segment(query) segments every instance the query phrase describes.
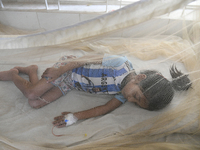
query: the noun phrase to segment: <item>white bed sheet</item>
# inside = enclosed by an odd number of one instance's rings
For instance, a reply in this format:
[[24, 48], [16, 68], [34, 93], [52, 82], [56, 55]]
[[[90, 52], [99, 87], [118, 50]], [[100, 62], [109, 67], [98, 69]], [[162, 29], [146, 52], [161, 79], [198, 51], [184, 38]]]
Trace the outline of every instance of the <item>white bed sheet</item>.
[[[54, 127], [54, 133], [58, 135], [63, 134], [66, 136], [56, 137], [51, 133], [53, 125], [51, 123], [54, 117], [60, 115], [61, 112], [66, 111], [75, 112], [92, 108], [96, 106], [102, 105], [109, 101], [112, 97], [111, 95], [94, 95], [74, 90], [68, 93], [67, 95], [60, 98], [54, 102], [40, 109], [34, 109], [30, 107], [27, 100], [15, 86], [9, 81], [1, 81], [0, 86], [0, 96], [1, 98], [0, 103], [1, 107], [0, 112], [0, 143], [1, 147], [12, 146], [16, 148], [27, 150], [27, 149], [43, 149], [48, 148], [57, 149], [94, 141], [108, 137], [120, 132], [145, 120], [158, 116], [168, 110], [180, 103], [180, 101], [185, 95], [185, 93], [177, 93], [171, 104], [163, 110], [157, 111], [148, 111], [140, 108], [129, 102], [127, 102], [112, 112], [106, 115], [94, 118], [79, 121], [75, 124], [71, 126], [59, 129]], [[46, 48], [49, 50], [49, 55], [42, 55], [42, 53], [36, 58], [20, 61], [15, 65], [29, 66], [33, 61], [39, 62], [39, 68], [38, 75], [40, 76], [46, 68], [52, 66], [53, 62], [47, 63], [41, 63], [47, 60], [58, 60], [63, 55], [71, 55], [81, 56], [86, 54], [86, 52], [79, 50], [68, 50], [52, 55], [50, 48]], [[140, 69], [148, 69], [155, 68], [168, 78], [170, 78], [169, 72], [167, 68], [173, 63], [172, 61], [162, 62], [164, 57], [159, 57], [153, 60], [143, 61], [135, 57], [129, 57], [133, 64], [133, 66], [138, 73]], [[7, 70], [15, 66], [12, 62], [5, 61], [0, 64], [0, 71]], [[11, 51], [2, 51], [1, 56], [9, 57]], [[182, 63], [177, 63], [178, 68], [179, 68], [185, 72], [186, 71]], [[25, 51], [23, 50], [18, 50], [17, 54], [20, 55]], [[26, 75], [21, 76], [28, 79]], [[54, 47], [52, 51], [56, 51]], [[16, 60], [12, 61], [16, 63]], [[32, 50], [33, 54], [34, 50]]]

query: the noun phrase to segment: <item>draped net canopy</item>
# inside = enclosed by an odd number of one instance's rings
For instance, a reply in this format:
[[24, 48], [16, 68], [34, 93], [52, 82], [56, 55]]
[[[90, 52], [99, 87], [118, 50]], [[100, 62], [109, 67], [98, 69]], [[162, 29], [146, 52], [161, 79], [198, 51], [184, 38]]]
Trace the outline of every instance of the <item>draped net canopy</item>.
[[[0, 27], [1, 38], [0, 41], [0, 71], [7, 70], [16, 66], [25, 66], [33, 64], [37, 64], [39, 68], [38, 72], [40, 77], [46, 68], [51, 66], [56, 62], [64, 55], [74, 55], [78, 57], [93, 54], [113, 54], [124, 55], [128, 57], [137, 73], [141, 70], [148, 69], [152, 69], [157, 70], [170, 80], [169, 67], [174, 63], [184, 73], [189, 75], [189, 77], [192, 82], [192, 87], [188, 91], [180, 92], [176, 92], [175, 96], [171, 103], [164, 109], [157, 111], [151, 111], [145, 110], [127, 102], [112, 112], [103, 116], [79, 121], [74, 125], [60, 129], [55, 128], [53, 133], [65, 135], [60, 137], [56, 137], [51, 133], [53, 117], [57, 116], [64, 111], [76, 112], [102, 105], [109, 101], [113, 97], [109, 95], [94, 95], [73, 90], [56, 101], [40, 109], [34, 109], [30, 107], [27, 100], [14, 85], [10, 82], [1, 81], [0, 88], [1, 105], [0, 114], [0, 148], [5, 149], [35, 150], [76, 149], [165, 149], [200, 149], [199, 143], [200, 139], [199, 131], [200, 95], [199, 91], [200, 85], [199, 79], [200, 75], [199, 43], [200, 37], [199, 9], [194, 9], [188, 13], [183, 11], [178, 19], [169, 19], [169, 14], [178, 9], [182, 9], [194, 0], [144, 0], [132, 4], [107, 14], [70, 26], [45, 32], [39, 32], [35, 33], [28, 31], [24, 31], [2, 25]], [[21, 76], [28, 80], [26, 75]]]

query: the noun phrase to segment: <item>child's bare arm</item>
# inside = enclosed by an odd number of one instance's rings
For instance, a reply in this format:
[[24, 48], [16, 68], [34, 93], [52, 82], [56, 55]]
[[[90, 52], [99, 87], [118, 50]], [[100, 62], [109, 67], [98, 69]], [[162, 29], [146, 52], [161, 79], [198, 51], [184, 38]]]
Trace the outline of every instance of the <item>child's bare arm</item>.
[[84, 56], [82, 57], [77, 59], [73, 59], [66, 64], [65, 66], [61, 66], [60, 68], [47, 68], [44, 72], [42, 76], [42, 78], [47, 77], [51, 78], [47, 81], [49, 82], [53, 81], [59, 77], [61, 75], [66, 72], [71, 70], [75, 68], [81, 67], [87, 64], [100, 64], [102, 63], [103, 55], [87, 55], [89, 56]]
[[[86, 119], [99, 116], [106, 114], [112, 111], [118, 107], [123, 103], [121, 102], [115, 98], [114, 98], [109, 101], [109, 102], [104, 105], [99, 106], [91, 109], [79, 112], [73, 113], [74, 116], [79, 120]], [[55, 121], [52, 123], [56, 126], [60, 128], [63, 127], [67, 126], [66, 125], [65, 121], [64, 123], [65, 117], [65, 115], [69, 114], [69, 112], [63, 112], [62, 115], [54, 118]]]

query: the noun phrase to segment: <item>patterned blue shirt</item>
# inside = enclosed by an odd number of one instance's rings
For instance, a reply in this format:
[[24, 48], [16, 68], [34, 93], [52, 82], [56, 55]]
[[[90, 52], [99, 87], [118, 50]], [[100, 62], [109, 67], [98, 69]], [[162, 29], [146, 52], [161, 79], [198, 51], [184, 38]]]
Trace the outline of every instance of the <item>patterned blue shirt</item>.
[[128, 59], [124, 56], [111, 55], [103, 58], [102, 64], [92, 64], [86, 65], [82, 67], [76, 68], [72, 70], [72, 78], [74, 86], [77, 90], [81, 90], [86, 92], [98, 94], [115, 94], [115, 97], [123, 103], [127, 100], [124, 97], [121, 93], [121, 83], [124, 78], [128, 75], [133, 68], [132, 65]]

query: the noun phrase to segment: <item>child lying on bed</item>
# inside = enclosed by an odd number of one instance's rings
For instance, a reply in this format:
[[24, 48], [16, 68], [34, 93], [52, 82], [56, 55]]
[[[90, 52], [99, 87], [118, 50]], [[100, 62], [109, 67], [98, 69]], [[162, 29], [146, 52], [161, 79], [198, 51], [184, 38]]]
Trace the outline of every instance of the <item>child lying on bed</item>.
[[[73, 113], [63, 112], [61, 116], [55, 117], [53, 124], [58, 127], [62, 127], [74, 124], [78, 120], [85, 119], [102, 115], [112, 111], [127, 101], [132, 102], [142, 108], [149, 110], [158, 110], [164, 108], [172, 99], [174, 95], [174, 90], [187, 90], [191, 85], [191, 83], [187, 76], [178, 71], [174, 65], [170, 70], [173, 80], [172, 82], [169, 81], [158, 72], [157, 71], [147, 70], [141, 72], [137, 75], [134, 70], [130, 61], [126, 57], [113, 55], [105, 57], [97, 55], [99, 56], [87, 56], [77, 59], [73, 56], [66, 56], [62, 57], [62, 62], [58, 62], [51, 68], [47, 68], [44, 72], [41, 79], [38, 79], [37, 72], [38, 67], [35, 64], [27, 67], [16, 67], [8, 71], [0, 72], [0, 81], [13, 81], [17, 87], [28, 99], [30, 105], [34, 108], [39, 108], [48, 104], [66, 94], [73, 89], [75, 89], [96, 94], [113, 94], [114, 96], [111, 100], [104, 105], [87, 110]], [[24, 79], [17, 74], [22, 73], [29, 75], [29, 81]]]

